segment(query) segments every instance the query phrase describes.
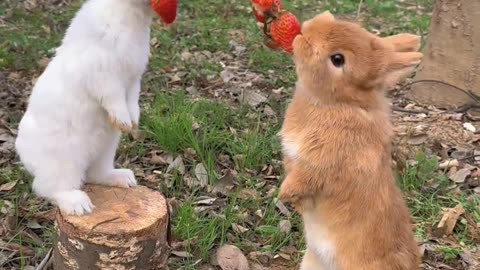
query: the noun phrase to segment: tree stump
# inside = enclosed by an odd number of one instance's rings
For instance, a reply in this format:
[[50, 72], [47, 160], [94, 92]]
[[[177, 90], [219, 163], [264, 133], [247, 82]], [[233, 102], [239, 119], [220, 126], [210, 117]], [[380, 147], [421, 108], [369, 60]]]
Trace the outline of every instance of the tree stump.
[[117, 270], [140, 269], [168, 269], [167, 262], [170, 251], [170, 215], [167, 201], [162, 194], [142, 186], [127, 189], [97, 185], [86, 185], [85, 190], [96, 207], [92, 214], [80, 216], [62, 214], [61, 211], [57, 211], [56, 224], [57, 238], [54, 247], [54, 270], [71, 270], [75, 269], [82, 270], [105, 269]]
[[[432, 17], [423, 58], [414, 81], [422, 81], [412, 85], [408, 97], [420, 103], [448, 108], [461, 106], [474, 102], [470, 97], [453, 88], [457, 87], [474, 92], [480, 96], [480, 0], [437, 0]], [[425, 80], [434, 80], [444, 82], [440, 83]]]

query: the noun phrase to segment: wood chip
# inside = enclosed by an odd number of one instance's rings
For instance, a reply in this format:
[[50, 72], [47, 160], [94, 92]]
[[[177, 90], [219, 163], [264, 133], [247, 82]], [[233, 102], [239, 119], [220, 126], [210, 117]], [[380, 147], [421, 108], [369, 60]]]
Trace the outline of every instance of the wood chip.
[[456, 207], [452, 208], [448, 208], [443, 210], [443, 215], [440, 221], [435, 228], [434, 232], [432, 233], [438, 237], [444, 236], [448, 236], [452, 234], [458, 220], [460, 216], [464, 214], [466, 212], [461, 204], [458, 204]]

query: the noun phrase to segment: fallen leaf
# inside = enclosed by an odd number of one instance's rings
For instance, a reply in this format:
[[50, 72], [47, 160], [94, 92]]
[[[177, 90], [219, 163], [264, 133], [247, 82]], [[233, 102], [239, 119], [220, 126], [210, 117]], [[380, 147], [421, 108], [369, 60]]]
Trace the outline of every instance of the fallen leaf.
[[231, 245], [225, 245], [217, 250], [216, 258], [219, 266], [224, 270], [250, 270], [249, 265], [247, 260], [245, 256], [238, 247]]
[[461, 183], [465, 182], [466, 177], [470, 175], [471, 174], [471, 170], [468, 168], [464, 168], [458, 171], [451, 177], [450, 178], [453, 182], [457, 183]]
[[419, 134], [414, 136], [413, 136], [408, 139], [408, 143], [412, 145], [420, 145], [425, 143], [428, 137], [427, 134]]
[[167, 171], [165, 172], [169, 173], [173, 170], [177, 170], [181, 175], [185, 174], [185, 166], [183, 160], [184, 159], [180, 156], [176, 156], [178, 157], [167, 167]]
[[244, 100], [252, 107], [256, 107], [261, 104], [267, 101], [267, 97], [264, 95], [255, 91], [249, 90], [245, 90], [244, 93]]
[[199, 180], [201, 188], [202, 187], [204, 187], [208, 185], [208, 174], [203, 164], [202, 163], [198, 163], [195, 168], [195, 175], [198, 180]]
[[235, 75], [231, 72], [227, 70], [223, 70], [220, 74], [220, 76], [225, 84], [226, 83], [227, 83], [234, 78], [235, 78]]
[[270, 106], [266, 105], [264, 109], [264, 112], [266, 115], [271, 117], [276, 116], [276, 113], [275, 112]]
[[235, 187], [234, 178], [233, 176], [230, 172], [228, 173], [219, 179], [213, 188], [212, 193], [215, 194], [221, 194], [225, 196], [227, 196], [230, 191]]
[[271, 263], [271, 259], [272, 261], [273, 257], [270, 253], [266, 252], [257, 251], [253, 251], [248, 254], [249, 259], [253, 261], [257, 262], [264, 266], [269, 266]]
[[28, 228], [35, 229], [41, 229], [44, 227], [42, 226], [35, 220], [28, 220], [27, 225]]
[[207, 197], [203, 199], [198, 200], [193, 204], [200, 205], [212, 205], [217, 199], [218, 198], [213, 198]]
[[158, 154], [157, 151], [152, 151], [150, 160], [148, 161], [152, 164], [157, 165], [165, 165], [170, 163], [163, 157], [164, 156]]
[[152, 174], [150, 175], [149, 175], [144, 178], [145, 180], [146, 181], [150, 183], [156, 183], [160, 182], [160, 180], [157, 176], [156, 174]]
[[190, 258], [194, 256], [190, 253], [186, 251], [172, 251], [171, 253], [176, 256], [178, 257], [185, 258]]
[[232, 228], [234, 232], [241, 234], [247, 232], [249, 229], [238, 224], [234, 223], [232, 223]]
[[279, 228], [280, 232], [281, 232], [285, 234], [289, 234], [291, 231], [292, 226], [290, 221], [288, 220], [281, 220], [279, 223]]
[[16, 228], [17, 222], [15, 216], [11, 215], [7, 215], [1, 220], [0, 227], [0, 237], [1, 237], [5, 236], [8, 232], [12, 231]]
[[10, 191], [15, 187], [17, 182], [10, 182], [0, 185], [0, 192], [5, 191]]
[[290, 212], [284, 204], [279, 200], [276, 201], [276, 206], [280, 211], [283, 215], [288, 216], [290, 216]]
[[452, 234], [456, 224], [460, 216], [465, 213], [465, 211], [462, 205], [459, 203], [456, 207], [452, 208], [447, 208], [443, 210], [443, 215], [440, 221], [437, 225], [434, 231], [434, 234], [439, 237], [443, 236], [447, 236]]

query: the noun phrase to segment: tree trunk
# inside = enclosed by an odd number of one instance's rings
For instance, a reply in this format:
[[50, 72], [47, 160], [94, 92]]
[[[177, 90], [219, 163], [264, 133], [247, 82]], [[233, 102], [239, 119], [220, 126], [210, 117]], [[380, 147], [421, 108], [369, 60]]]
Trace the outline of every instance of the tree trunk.
[[[424, 52], [424, 58], [415, 77], [414, 81], [427, 80], [438, 80], [466, 90], [470, 90], [479, 95], [480, 94], [480, 0], [437, 0], [434, 10]], [[420, 82], [413, 84], [408, 96], [419, 103], [449, 108], [472, 103], [473, 99], [451, 86], [435, 82]]]
[[96, 208], [92, 214], [80, 216], [65, 215], [58, 211], [56, 221], [57, 240], [54, 249], [54, 270], [108, 269], [115, 270], [143, 269], [168, 269], [167, 262], [170, 251], [169, 247], [170, 235], [170, 221], [168, 203], [162, 194], [142, 186], [128, 189], [95, 185], [87, 185], [85, 189]]

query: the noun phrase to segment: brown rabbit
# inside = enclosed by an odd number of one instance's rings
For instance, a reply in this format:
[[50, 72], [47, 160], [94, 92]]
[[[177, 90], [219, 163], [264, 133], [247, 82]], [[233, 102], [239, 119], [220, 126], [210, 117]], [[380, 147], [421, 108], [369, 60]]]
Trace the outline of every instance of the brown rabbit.
[[292, 203], [303, 218], [307, 245], [307, 250], [301, 265], [300, 270], [411, 270], [420, 268], [420, 258], [417, 245], [413, 235], [410, 215], [401, 191], [397, 186], [391, 168], [391, 137], [393, 133], [389, 115], [389, 104], [384, 94], [385, 90], [410, 74], [421, 61], [422, 54], [418, 52], [420, 45], [420, 37], [409, 34], [402, 34], [381, 38], [352, 23], [336, 20], [332, 14], [325, 12], [302, 24], [302, 33], [295, 38], [293, 45], [293, 53], [298, 79], [294, 96], [286, 114], [281, 133], [285, 163], [286, 177], [281, 186], [279, 197], [282, 201]]

